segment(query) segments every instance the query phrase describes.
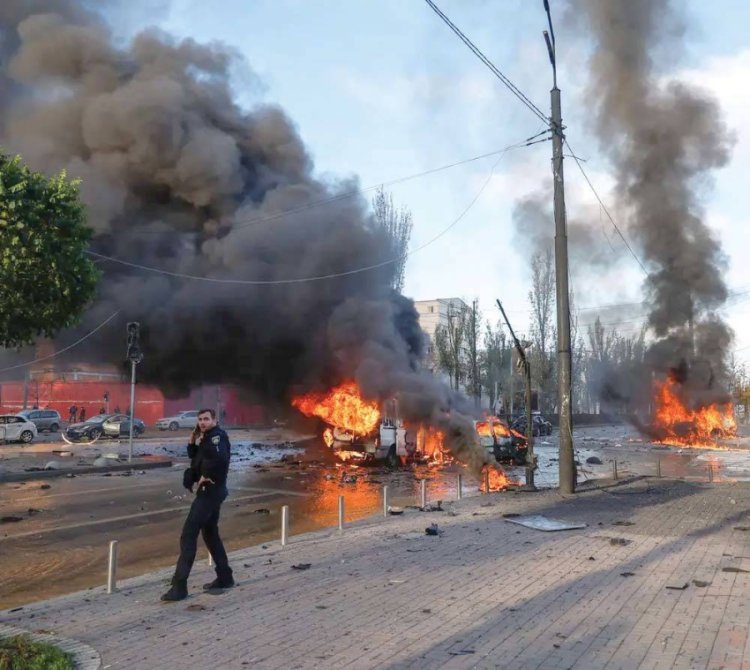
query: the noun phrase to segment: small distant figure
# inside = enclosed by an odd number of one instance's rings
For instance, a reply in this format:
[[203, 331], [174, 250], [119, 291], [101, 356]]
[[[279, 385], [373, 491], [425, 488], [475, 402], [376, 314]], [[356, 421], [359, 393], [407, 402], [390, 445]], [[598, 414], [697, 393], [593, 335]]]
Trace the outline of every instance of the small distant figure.
[[77, 413], [78, 409], [76, 405], [75, 404], [70, 406], [69, 411], [69, 423], [75, 423], [77, 419]]
[[81, 422], [85, 422], [86, 418], [86, 411], [84, 407], [83, 406], [80, 410], [79, 417], [79, 421]]
[[104, 407], [101, 407], [99, 411], [100, 416], [101, 415], [103, 415], [107, 412], [106, 411]]
[[121, 411], [119, 405], [116, 405], [114, 409], [114, 413], [118, 414], [122, 412]]

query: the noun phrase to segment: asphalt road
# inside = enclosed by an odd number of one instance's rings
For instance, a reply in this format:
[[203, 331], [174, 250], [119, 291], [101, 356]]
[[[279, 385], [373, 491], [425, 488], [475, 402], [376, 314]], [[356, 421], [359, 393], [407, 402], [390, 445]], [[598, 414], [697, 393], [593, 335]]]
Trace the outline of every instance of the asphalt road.
[[[119, 577], [126, 578], [171, 565], [177, 557], [179, 532], [193, 496], [181, 488], [181, 474], [186, 462], [179, 458], [172, 469], [149, 470], [129, 476], [82, 475], [69, 480], [64, 478], [0, 484], [0, 517], [20, 517], [20, 522], [0, 522], [0, 608], [6, 608], [106, 583], [108, 541], [119, 540]], [[267, 454], [255, 447], [239, 448], [229, 479], [230, 496], [223, 508], [220, 526], [228, 550], [279, 540], [280, 506], [289, 504], [292, 535], [337, 524], [338, 495], [345, 495], [347, 522], [376, 514], [382, 509], [382, 486], [388, 484], [391, 502], [398, 505], [417, 504], [421, 478], [427, 479], [430, 501], [455, 499], [458, 467], [412, 467], [393, 472], [380, 468], [359, 468], [337, 464], [323, 445], [312, 444], [305, 450], [270, 450]], [[617, 459], [619, 475], [655, 475], [658, 460], [663, 476], [708, 480], [710, 464], [714, 480], [750, 480], [750, 452], [747, 437], [722, 450], [668, 448], [647, 444], [631, 429], [623, 427], [593, 427], [575, 431], [580, 480], [612, 475], [612, 462]], [[539, 487], [557, 486], [556, 433], [537, 442], [539, 465], [535, 480]], [[478, 481], [464, 475], [465, 496], [477, 494]], [[523, 468], [510, 468], [510, 475], [522, 481]], [[207, 560], [206, 548], [199, 542], [198, 560]], [[602, 464], [586, 464], [587, 457], [600, 457]], [[278, 463], [279, 456], [292, 461], [302, 457], [302, 462]]]

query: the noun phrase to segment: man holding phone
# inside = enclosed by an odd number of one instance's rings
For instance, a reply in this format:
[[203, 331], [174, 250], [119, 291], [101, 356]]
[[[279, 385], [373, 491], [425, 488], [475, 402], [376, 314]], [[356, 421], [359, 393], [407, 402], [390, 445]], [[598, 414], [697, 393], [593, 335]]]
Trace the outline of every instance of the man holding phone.
[[234, 586], [233, 576], [223, 544], [219, 535], [218, 524], [221, 505], [228, 495], [226, 484], [230, 457], [230, 443], [227, 435], [217, 424], [215, 411], [211, 409], [201, 409], [198, 415], [198, 423], [191, 435], [187, 450], [191, 463], [183, 474], [183, 484], [190, 492], [197, 485], [194, 499], [184, 524], [180, 540], [180, 552], [170, 590], [161, 597], [162, 601], [170, 602], [182, 600], [188, 596], [187, 581], [196, 555], [198, 534], [202, 534], [205, 543], [215, 563], [217, 578], [211, 583], [204, 585], [204, 590], [217, 591]]

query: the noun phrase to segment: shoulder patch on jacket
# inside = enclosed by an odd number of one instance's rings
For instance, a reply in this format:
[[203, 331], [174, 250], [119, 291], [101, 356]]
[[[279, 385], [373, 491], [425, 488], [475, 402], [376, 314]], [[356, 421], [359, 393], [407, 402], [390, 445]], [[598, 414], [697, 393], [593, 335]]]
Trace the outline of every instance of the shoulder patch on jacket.
[[220, 442], [221, 437], [217, 435], [212, 438], [212, 442], [214, 445], [218, 445]]

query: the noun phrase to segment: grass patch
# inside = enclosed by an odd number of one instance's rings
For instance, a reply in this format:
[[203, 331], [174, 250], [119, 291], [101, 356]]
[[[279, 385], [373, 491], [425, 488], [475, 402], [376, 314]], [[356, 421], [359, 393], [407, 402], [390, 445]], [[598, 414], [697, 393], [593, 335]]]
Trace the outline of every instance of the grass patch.
[[28, 635], [20, 635], [9, 638], [0, 638], [0, 670], [75, 670], [72, 655], [61, 650], [51, 644], [33, 641]]

